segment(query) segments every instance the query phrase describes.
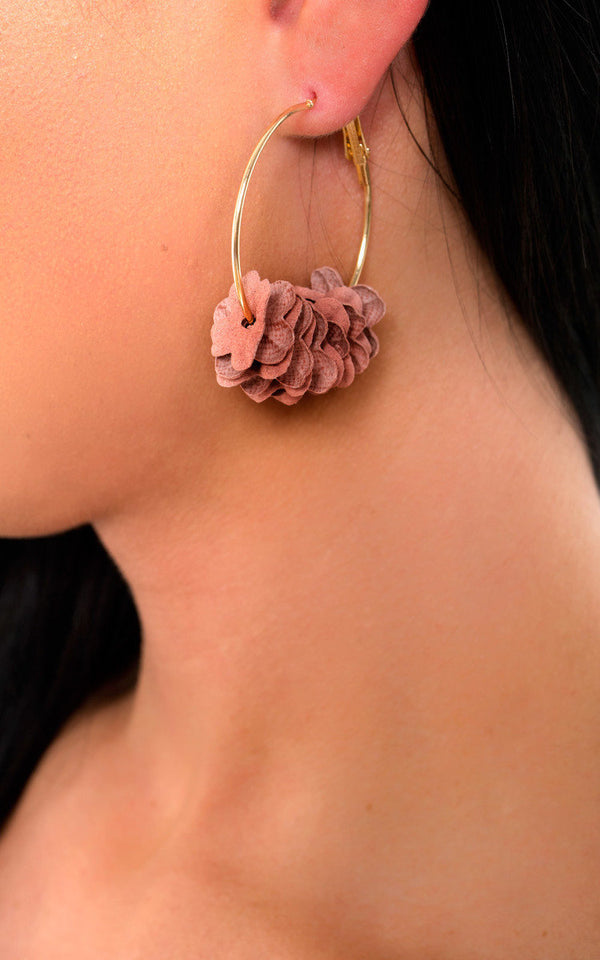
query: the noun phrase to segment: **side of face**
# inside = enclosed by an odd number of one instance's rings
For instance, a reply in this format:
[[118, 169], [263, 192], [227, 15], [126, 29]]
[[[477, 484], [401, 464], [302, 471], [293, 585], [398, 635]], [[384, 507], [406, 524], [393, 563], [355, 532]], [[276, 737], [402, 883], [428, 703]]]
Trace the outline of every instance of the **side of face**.
[[[262, 277], [306, 283], [314, 266], [329, 262], [333, 250], [345, 264], [355, 260], [356, 208], [347, 202], [357, 183], [340, 150], [340, 127], [379, 102], [378, 86], [395, 54], [406, 44], [427, 4], [422, 0], [357, 0], [283, 0], [274, 6], [261, 0], [0, 0], [0, 234], [4, 241], [0, 288], [0, 536], [42, 535], [108, 516], [131, 498], [153, 496], [193, 477], [206, 482], [233, 426], [242, 441], [256, 428], [268, 436], [270, 420], [245, 406], [216, 385], [210, 338], [213, 311], [231, 288], [230, 237], [235, 200], [247, 159], [266, 128], [287, 107], [319, 92], [316, 109], [291, 119], [262, 157], [252, 180], [252, 201], [243, 214], [242, 273], [257, 267]], [[324, 183], [323, 195], [312, 204], [311, 184]]]
[[0, 234], [4, 240], [0, 283], [0, 535], [44, 534], [87, 520], [162, 463], [177, 438], [210, 436], [214, 415], [210, 401], [214, 379], [208, 330], [213, 307], [228, 291], [231, 280], [228, 249], [232, 204], [246, 143], [242, 135], [232, 151], [230, 128], [225, 121], [252, 66], [233, 54], [242, 42], [234, 5], [92, 0], [0, 0]]

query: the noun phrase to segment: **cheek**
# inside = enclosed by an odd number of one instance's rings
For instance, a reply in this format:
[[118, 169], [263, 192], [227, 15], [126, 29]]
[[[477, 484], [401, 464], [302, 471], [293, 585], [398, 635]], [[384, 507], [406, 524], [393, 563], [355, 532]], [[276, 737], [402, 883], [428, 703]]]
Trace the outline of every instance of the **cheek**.
[[128, 483], [136, 483], [164, 451], [184, 413], [199, 436], [208, 419], [199, 400], [214, 387], [209, 332], [212, 310], [230, 284], [228, 240], [232, 189], [227, 170], [211, 180], [213, 158], [206, 148], [206, 130], [219, 129], [218, 116], [228, 106], [213, 89], [208, 110], [198, 108], [198, 93], [217, 66], [209, 57], [217, 45], [208, 21], [200, 25], [193, 55], [186, 45], [188, 32], [172, 13], [164, 23], [150, 4], [129, 4], [127, 17], [110, 24], [98, 12], [113, 4], [0, 2], [0, 26], [3, 55], [0, 77], [0, 234], [4, 239], [0, 299], [0, 535], [44, 532], [88, 520]]

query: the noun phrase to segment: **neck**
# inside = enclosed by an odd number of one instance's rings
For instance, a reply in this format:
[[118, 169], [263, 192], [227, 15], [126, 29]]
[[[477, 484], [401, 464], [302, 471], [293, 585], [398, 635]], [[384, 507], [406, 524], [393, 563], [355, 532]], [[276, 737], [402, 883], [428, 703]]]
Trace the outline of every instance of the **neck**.
[[[131, 584], [143, 626], [143, 652], [139, 684], [127, 705], [125, 776], [153, 802], [158, 830], [184, 832], [199, 865], [212, 864], [273, 906], [343, 928], [374, 957], [385, 954], [401, 926], [417, 929], [422, 904], [448, 903], [422, 865], [444, 858], [456, 885], [456, 913], [468, 887], [461, 883], [461, 842], [452, 838], [466, 826], [471, 794], [509, 798], [530, 764], [541, 716], [557, 729], [557, 680], [589, 634], [598, 606], [590, 572], [597, 559], [599, 508], [587, 457], [556, 386], [520, 327], [512, 331], [490, 281], [488, 299], [471, 269], [468, 240], [454, 247], [451, 267], [447, 260], [448, 225], [456, 215], [423, 171], [409, 212], [402, 197], [401, 253], [389, 261], [389, 237], [373, 242], [367, 282], [383, 293], [389, 308], [380, 328], [381, 354], [354, 386], [292, 411], [269, 404], [233, 404], [229, 430], [170, 464], [163, 486], [103, 518], [96, 530]], [[469, 863], [470, 878], [484, 872], [500, 836], [489, 838]], [[439, 208], [435, 224], [413, 216], [419, 203]], [[499, 757], [508, 756], [518, 735], [521, 746], [510, 777]], [[470, 829], [485, 828], [484, 812], [470, 809]], [[560, 724], [578, 723], [576, 706], [563, 709]], [[512, 723], [499, 724], [509, 697]]]

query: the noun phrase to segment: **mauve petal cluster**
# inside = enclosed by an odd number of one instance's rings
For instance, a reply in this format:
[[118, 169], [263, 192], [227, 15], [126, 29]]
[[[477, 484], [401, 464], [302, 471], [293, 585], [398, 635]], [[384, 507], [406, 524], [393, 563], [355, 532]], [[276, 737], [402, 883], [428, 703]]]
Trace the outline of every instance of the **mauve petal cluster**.
[[242, 325], [244, 315], [233, 283], [227, 297], [215, 309], [211, 334], [218, 384], [228, 387], [239, 385], [253, 399], [259, 402], [272, 397], [287, 405], [295, 404], [307, 393], [322, 394], [336, 387], [348, 387], [378, 352], [379, 342], [371, 328], [384, 316], [385, 305], [376, 292], [366, 285], [345, 286], [339, 273], [329, 266], [312, 271], [310, 287], [295, 286], [287, 281], [262, 280], [254, 269], [244, 276], [242, 282], [255, 322], [247, 327]]

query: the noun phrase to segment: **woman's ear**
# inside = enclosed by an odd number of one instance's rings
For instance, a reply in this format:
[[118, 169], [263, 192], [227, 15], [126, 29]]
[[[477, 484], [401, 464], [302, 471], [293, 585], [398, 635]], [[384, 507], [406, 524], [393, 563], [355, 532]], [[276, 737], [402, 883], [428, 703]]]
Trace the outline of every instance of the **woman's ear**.
[[328, 134], [339, 129], [362, 111], [393, 60], [410, 38], [427, 8], [428, 0], [265, 0], [271, 22], [270, 53], [277, 55], [277, 67], [281, 80], [281, 90], [287, 85], [298, 101], [316, 95], [316, 107], [297, 118], [296, 131], [311, 137]]

